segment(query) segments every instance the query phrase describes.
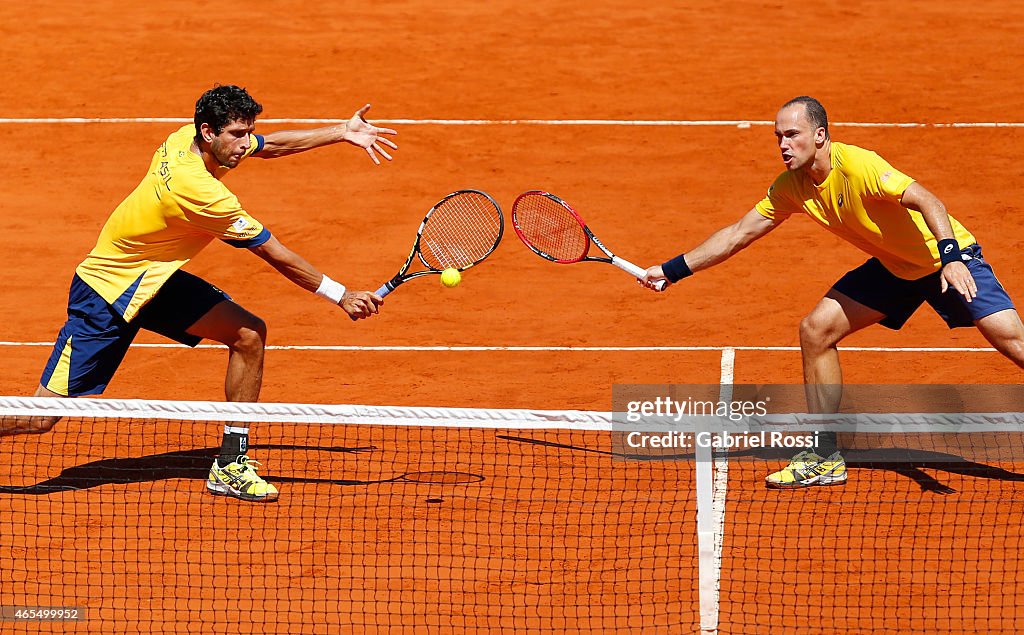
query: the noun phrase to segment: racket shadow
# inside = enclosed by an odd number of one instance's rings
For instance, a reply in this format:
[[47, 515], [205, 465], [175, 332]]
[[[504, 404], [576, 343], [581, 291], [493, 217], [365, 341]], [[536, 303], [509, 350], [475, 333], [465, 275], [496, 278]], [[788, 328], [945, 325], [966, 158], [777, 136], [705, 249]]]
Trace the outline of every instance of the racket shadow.
[[393, 483], [414, 484], [447, 485], [457, 485], [484, 481], [485, 477], [481, 475], [462, 472], [432, 471], [428, 472], [412, 472], [385, 479], [368, 479], [364, 480], [352, 479], [315, 479], [295, 477], [278, 477], [270, 479], [274, 482], [289, 483], [302, 483], [325, 484], [347, 486], [355, 486]]
[[508, 441], [574, 451], [605, 455], [619, 459], [637, 461], [695, 460], [695, 453], [673, 454], [642, 454], [621, 452], [598, 449], [524, 437], [505, 435], [497, 435], [497, 438]]

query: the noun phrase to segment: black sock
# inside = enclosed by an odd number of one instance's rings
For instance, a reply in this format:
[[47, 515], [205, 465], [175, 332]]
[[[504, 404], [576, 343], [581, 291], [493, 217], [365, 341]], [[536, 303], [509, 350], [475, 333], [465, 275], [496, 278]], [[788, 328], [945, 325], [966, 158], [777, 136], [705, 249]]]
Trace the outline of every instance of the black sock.
[[224, 434], [222, 443], [221, 452], [217, 462], [220, 467], [224, 467], [237, 460], [239, 456], [246, 454], [248, 445], [248, 428], [244, 428], [229, 426], [225, 426]]
[[817, 433], [817, 439], [814, 448], [814, 452], [823, 458], [827, 458], [838, 450], [838, 442], [837, 433], [833, 431], [821, 431]]

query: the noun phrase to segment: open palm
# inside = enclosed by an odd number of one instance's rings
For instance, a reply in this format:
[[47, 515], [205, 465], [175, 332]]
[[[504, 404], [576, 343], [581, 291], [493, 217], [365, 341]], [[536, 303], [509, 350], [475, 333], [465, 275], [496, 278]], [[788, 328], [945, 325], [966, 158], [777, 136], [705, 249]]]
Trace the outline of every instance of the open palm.
[[397, 149], [397, 145], [390, 140], [380, 135], [396, 135], [397, 131], [386, 128], [379, 128], [366, 121], [364, 115], [370, 109], [370, 104], [366, 104], [354, 114], [352, 118], [346, 123], [345, 141], [362, 148], [366, 151], [375, 164], [380, 164], [379, 155], [390, 161], [393, 157], [381, 146], [386, 146], [393, 149]]

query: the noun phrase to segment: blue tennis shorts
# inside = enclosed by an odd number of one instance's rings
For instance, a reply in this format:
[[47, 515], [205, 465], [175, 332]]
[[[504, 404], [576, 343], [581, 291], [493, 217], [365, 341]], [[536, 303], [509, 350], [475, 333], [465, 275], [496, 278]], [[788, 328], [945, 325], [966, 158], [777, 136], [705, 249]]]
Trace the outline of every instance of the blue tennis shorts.
[[980, 245], [974, 244], [962, 250], [962, 257], [977, 285], [977, 296], [969, 303], [951, 286], [941, 294], [941, 275], [939, 271], [919, 279], [909, 280], [898, 278], [886, 269], [876, 257], [843, 276], [832, 288], [866, 306], [886, 315], [880, 324], [894, 330], [899, 330], [922, 303], [927, 302], [951, 328], [970, 326], [977, 320], [1002, 310], [1015, 308], [1012, 301], [994, 274], [991, 266], [984, 260]]
[[68, 320], [59, 332], [50, 357], [40, 380], [41, 385], [56, 393], [67, 396], [82, 396], [102, 393], [121, 363], [130, 345], [141, 328], [152, 331], [191, 347], [196, 346], [202, 338], [186, 333], [187, 329], [219, 303], [231, 299], [224, 292], [198, 277], [180, 270], [173, 274], [150, 301], [146, 303], [131, 322], [127, 322], [98, 294], [76, 274], [71, 283], [68, 305]]

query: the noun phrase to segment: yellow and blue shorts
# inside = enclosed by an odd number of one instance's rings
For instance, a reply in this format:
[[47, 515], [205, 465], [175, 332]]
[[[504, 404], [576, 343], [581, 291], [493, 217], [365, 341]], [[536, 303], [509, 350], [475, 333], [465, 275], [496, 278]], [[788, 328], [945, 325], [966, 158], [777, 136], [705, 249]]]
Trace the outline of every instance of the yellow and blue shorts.
[[82, 396], [102, 393], [114, 375], [139, 330], [146, 329], [193, 348], [201, 341], [200, 337], [187, 333], [187, 329], [219, 303], [231, 299], [224, 292], [198, 277], [180, 270], [172, 274], [154, 297], [146, 303], [131, 322], [126, 322], [120, 314], [76, 274], [71, 283], [68, 305], [68, 319], [60, 331], [40, 381], [41, 385], [56, 393], [67, 396]]
[[950, 328], [972, 326], [977, 320], [1002, 310], [1015, 308], [1012, 301], [994, 274], [992, 267], [984, 260], [980, 245], [973, 244], [962, 250], [961, 257], [973, 277], [977, 287], [977, 296], [969, 304], [955, 288], [949, 287], [945, 293], [941, 292], [941, 271], [915, 280], [907, 280], [894, 276], [875, 257], [843, 276], [832, 288], [860, 303], [886, 315], [879, 324], [898, 331], [925, 301], [934, 309]]

